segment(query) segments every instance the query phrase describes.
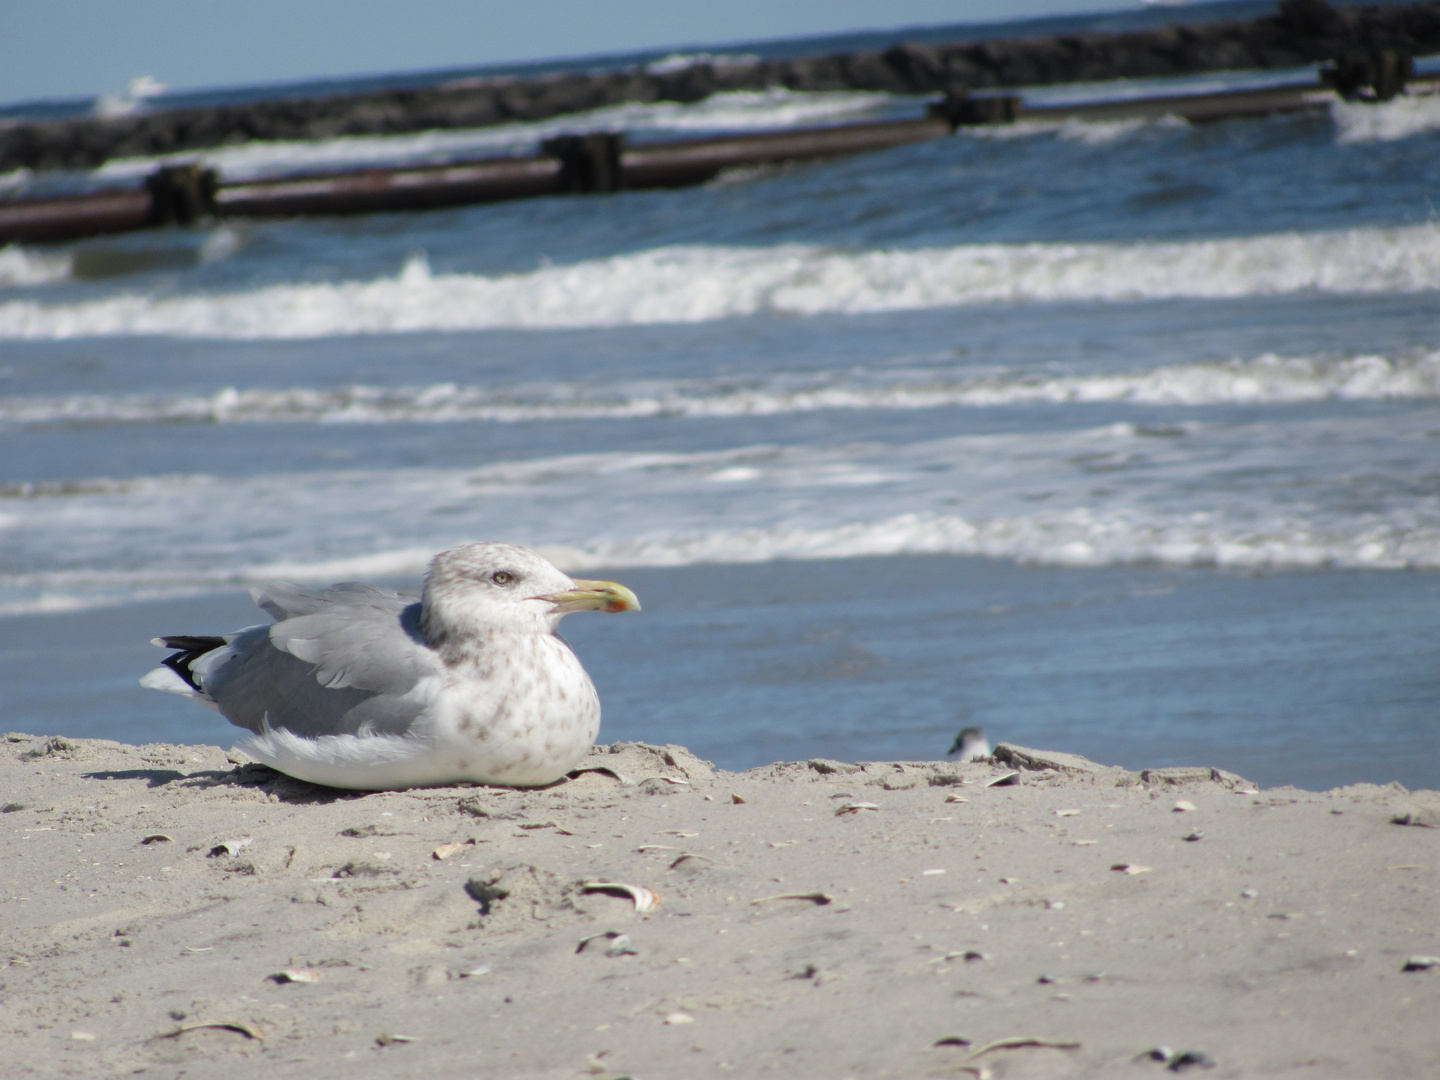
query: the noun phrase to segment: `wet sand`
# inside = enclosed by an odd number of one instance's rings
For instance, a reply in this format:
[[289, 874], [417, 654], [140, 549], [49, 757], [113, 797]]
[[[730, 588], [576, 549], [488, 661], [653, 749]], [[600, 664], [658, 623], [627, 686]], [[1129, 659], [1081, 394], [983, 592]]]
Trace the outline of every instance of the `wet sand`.
[[363, 795], [316, 788], [205, 746], [144, 745], [9, 735], [0, 745], [0, 1036], [8, 1076], [287, 1077], [747, 1077], [1152, 1076], [1425, 1076], [1440, 1054], [1440, 959], [1440, 793], [1366, 784], [1319, 793], [1283, 788], [1260, 791], [1239, 776], [1207, 768], [1126, 772], [1067, 755], [998, 747], [995, 762], [789, 763], [738, 773], [717, 772], [679, 747], [601, 746], [575, 780], [540, 792], [456, 787]]

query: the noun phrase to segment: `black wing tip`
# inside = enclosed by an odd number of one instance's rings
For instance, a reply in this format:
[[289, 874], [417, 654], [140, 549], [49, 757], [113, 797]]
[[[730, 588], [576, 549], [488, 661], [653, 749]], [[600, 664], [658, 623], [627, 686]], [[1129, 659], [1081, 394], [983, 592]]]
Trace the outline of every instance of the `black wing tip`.
[[217, 636], [185, 635], [171, 635], [154, 639], [155, 643], [171, 649], [179, 650], [162, 661], [163, 666], [170, 668], [180, 678], [197, 693], [204, 694], [204, 690], [196, 680], [191, 668], [194, 661], [206, 654], [227, 644], [226, 638]]
[[186, 635], [172, 635], [155, 638], [155, 643], [167, 648], [188, 651], [208, 651], [221, 647], [226, 644], [226, 638], [218, 636]]

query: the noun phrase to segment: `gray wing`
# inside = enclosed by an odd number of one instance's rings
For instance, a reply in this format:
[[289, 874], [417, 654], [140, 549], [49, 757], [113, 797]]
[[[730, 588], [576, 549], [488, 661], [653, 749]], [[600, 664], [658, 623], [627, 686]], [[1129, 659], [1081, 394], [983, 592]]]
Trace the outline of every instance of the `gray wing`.
[[306, 737], [366, 732], [402, 734], [412, 725], [425, 703], [405, 697], [422, 678], [440, 672], [440, 662], [418, 631], [420, 604], [409, 597], [354, 582], [317, 590], [287, 583], [272, 583], [252, 591], [258, 604], [276, 619], [275, 624], [245, 629], [195, 668], [207, 693], [231, 722], [259, 733], [265, 725]]

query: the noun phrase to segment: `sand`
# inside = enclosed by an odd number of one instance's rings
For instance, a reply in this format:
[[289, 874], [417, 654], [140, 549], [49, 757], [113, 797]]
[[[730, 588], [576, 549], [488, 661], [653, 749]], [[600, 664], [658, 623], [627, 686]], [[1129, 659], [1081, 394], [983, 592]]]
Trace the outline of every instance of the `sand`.
[[[312, 787], [207, 746], [146, 746], [13, 735], [0, 742], [0, 1044], [6, 1077], [748, 1077], [1153, 1076], [1436, 1076], [1440, 1029], [1440, 941], [1440, 794], [1361, 784], [1322, 793], [1256, 789], [1238, 776], [1206, 768], [1126, 772], [1069, 756], [1001, 747], [989, 763], [789, 763], [736, 774], [715, 771], [680, 747], [600, 746], [575, 780], [541, 792], [462, 787], [362, 794]], [[596, 881], [642, 886], [660, 899], [645, 913], [646, 892], [586, 891]]]

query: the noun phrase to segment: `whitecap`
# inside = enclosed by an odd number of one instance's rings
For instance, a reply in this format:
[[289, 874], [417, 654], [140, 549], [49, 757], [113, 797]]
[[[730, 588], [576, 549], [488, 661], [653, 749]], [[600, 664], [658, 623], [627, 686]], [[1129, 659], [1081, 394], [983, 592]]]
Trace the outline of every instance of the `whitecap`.
[[65, 305], [18, 299], [0, 304], [0, 338], [42, 340], [129, 335], [254, 340], [433, 331], [468, 331], [507, 328], [574, 328], [704, 322], [769, 313], [787, 315], [860, 314], [987, 304], [1069, 301], [1127, 302], [1177, 298], [1219, 299], [1304, 293], [1339, 294], [1412, 293], [1440, 289], [1440, 225], [1421, 225], [1169, 242], [976, 244], [937, 248], [848, 251], [795, 243], [770, 247], [674, 246], [495, 276], [462, 273], [428, 274], [412, 259], [398, 276], [360, 282], [271, 285], [242, 292], [177, 295], [127, 293]]

